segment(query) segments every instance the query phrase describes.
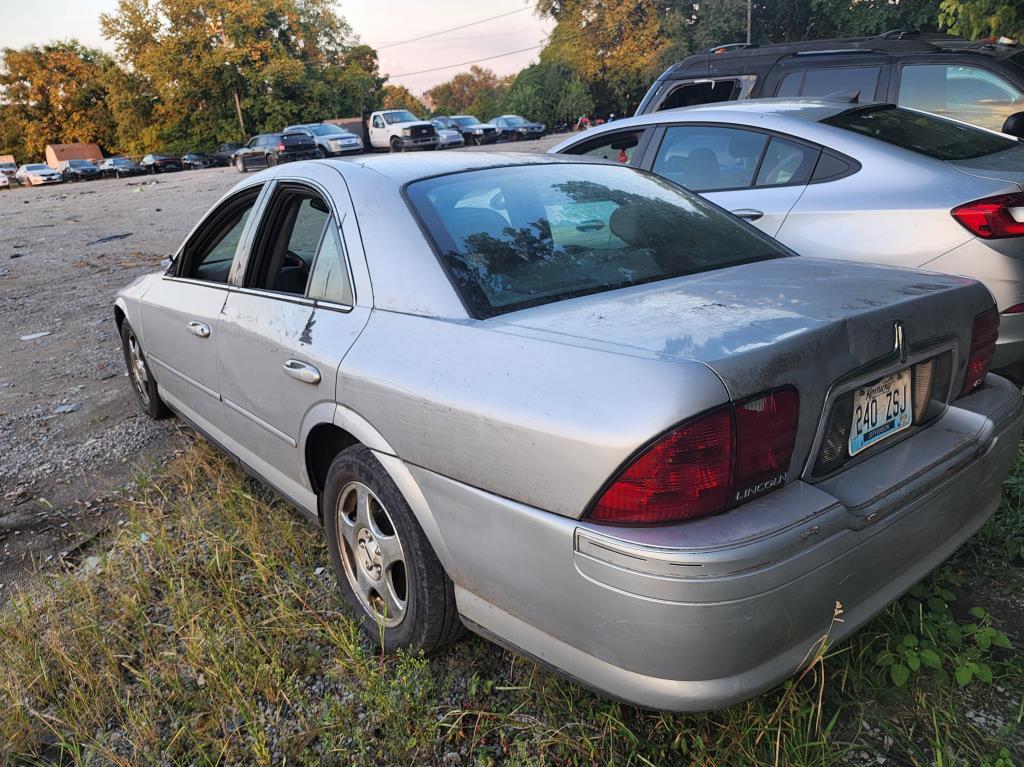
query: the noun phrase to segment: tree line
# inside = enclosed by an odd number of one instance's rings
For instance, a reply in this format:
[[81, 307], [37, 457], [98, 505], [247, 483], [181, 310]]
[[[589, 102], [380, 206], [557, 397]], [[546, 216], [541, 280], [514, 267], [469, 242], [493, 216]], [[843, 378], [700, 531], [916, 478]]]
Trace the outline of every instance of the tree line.
[[[119, 0], [116, 11], [100, 16], [102, 33], [112, 44], [112, 54], [70, 40], [1, 51], [0, 58], [0, 153], [13, 152], [19, 159], [40, 157], [46, 143], [96, 142], [106, 151], [139, 154], [155, 150], [183, 152], [300, 122], [355, 115], [371, 109], [405, 107], [419, 114], [469, 112], [485, 120], [504, 112], [523, 114], [551, 125], [574, 122], [580, 115], [631, 114], [654, 78], [670, 64], [697, 50], [746, 39], [747, 0], [536, 0], [536, 12], [554, 20], [554, 27], [537, 63], [508, 78], [476, 65], [418, 96], [380, 74], [376, 50], [358, 42], [331, 0]], [[752, 42], [762, 43], [872, 34], [896, 28], [954, 32], [973, 39], [996, 35], [1024, 38], [1024, 4], [1016, 0], [753, 0]]]

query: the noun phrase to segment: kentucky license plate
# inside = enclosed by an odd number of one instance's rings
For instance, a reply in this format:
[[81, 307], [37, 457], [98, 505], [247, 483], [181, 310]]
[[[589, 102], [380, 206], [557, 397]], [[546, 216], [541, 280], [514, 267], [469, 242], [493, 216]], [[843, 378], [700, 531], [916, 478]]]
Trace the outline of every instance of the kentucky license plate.
[[907, 368], [857, 390], [854, 395], [852, 422], [849, 441], [849, 452], [851, 456], [909, 427], [912, 419], [911, 384], [911, 371]]

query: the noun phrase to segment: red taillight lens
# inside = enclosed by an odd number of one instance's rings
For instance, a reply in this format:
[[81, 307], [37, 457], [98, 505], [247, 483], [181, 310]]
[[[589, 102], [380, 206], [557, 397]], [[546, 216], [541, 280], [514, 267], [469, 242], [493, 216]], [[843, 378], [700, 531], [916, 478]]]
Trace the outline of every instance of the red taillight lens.
[[280, 143], [278, 146], [278, 151], [286, 151], [286, 147], [284, 143]]
[[605, 491], [591, 510], [590, 517], [598, 521], [625, 523], [654, 523], [688, 519], [713, 513], [723, 507], [727, 501], [733, 460], [732, 408], [722, 408], [694, 419], [674, 430], [633, 461]]
[[625, 524], [655, 524], [693, 519], [714, 514], [784, 484], [794, 446], [798, 414], [798, 397], [795, 389], [787, 387], [729, 406], [711, 411], [681, 425], [639, 455], [607, 487], [590, 509], [589, 518], [601, 522]]
[[975, 235], [985, 239], [993, 239], [1020, 236], [1024, 236], [1024, 194], [1007, 194], [980, 199], [954, 208], [951, 213], [956, 220]]
[[733, 482], [732, 501], [737, 502], [784, 483], [794, 446], [798, 416], [798, 397], [795, 388], [784, 388], [736, 405], [735, 412], [737, 456], [735, 476]]
[[963, 387], [959, 396], [964, 396], [980, 386], [988, 372], [995, 349], [999, 327], [999, 316], [997, 308], [993, 307], [976, 316], [973, 323], [971, 345]]

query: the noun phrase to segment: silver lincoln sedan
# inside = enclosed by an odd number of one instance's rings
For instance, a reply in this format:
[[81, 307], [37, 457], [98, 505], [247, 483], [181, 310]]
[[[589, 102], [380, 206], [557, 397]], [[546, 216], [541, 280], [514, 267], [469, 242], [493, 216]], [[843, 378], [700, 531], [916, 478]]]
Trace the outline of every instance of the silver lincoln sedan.
[[724, 103], [664, 111], [616, 122], [567, 139], [550, 151], [597, 157], [650, 170], [700, 194], [736, 214], [803, 255], [852, 260], [967, 275], [982, 281], [993, 292], [1003, 324], [993, 365], [999, 368], [1024, 360], [1024, 143], [1015, 137], [889, 104], [855, 104], [809, 99], [768, 99]]
[[952, 553], [994, 512], [1022, 430], [1021, 394], [1001, 377], [987, 374], [1000, 322], [988, 290], [967, 278], [801, 257], [699, 197], [638, 169], [565, 158], [471, 153], [291, 163], [244, 179], [190, 233], [167, 271], [141, 278], [118, 295], [115, 314], [135, 392], [151, 417], [177, 413], [323, 526], [341, 591], [366, 630], [387, 649], [438, 650], [467, 626], [606, 693], [643, 706], [682, 711], [720, 708], [769, 688], [793, 673], [830, 627], [836, 601], [846, 610], [830, 639], [847, 636]]

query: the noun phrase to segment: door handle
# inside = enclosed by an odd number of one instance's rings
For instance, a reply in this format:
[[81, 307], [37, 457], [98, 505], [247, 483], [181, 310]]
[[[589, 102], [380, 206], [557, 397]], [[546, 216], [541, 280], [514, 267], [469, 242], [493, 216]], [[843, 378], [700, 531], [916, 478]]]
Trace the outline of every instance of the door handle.
[[763, 217], [764, 212], [753, 209], [737, 209], [730, 212], [734, 215], [740, 218], [750, 221], [755, 221]]
[[295, 359], [288, 359], [283, 366], [284, 371], [287, 375], [305, 383], [314, 384], [318, 384], [322, 378], [319, 370], [313, 366]]
[[207, 324], [197, 321], [191, 321], [187, 323], [188, 331], [201, 338], [206, 338], [210, 336], [211, 332], [210, 328]]

